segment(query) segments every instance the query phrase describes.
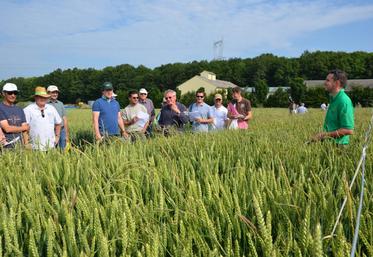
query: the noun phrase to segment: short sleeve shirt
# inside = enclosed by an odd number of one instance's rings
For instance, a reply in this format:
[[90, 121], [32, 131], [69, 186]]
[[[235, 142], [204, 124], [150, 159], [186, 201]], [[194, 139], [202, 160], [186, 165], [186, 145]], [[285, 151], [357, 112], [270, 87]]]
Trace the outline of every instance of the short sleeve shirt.
[[[19, 127], [24, 123], [26, 123], [26, 120], [24, 112], [20, 107], [13, 105], [9, 106], [4, 104], [5, 103], [0, 103], [0, 121], [7, 120], [9, 125], [11, 126], [15, 126]], [[18, 137], [19, 136], [21, 137], [22, 133], [6, 133], [4, 130], [4, 134], [5, 136], [7, 141], [9, 142]]]
[[248, 114], [251, 110], [251, 105], [250, 101], [244, 98], [243, 97], [241, 101], [236, 103], [236, 108], [239, 114], [241, 114], [245, 116], [249, 115]]
[[[66, 115], [66, 111], [64, 107], [64, 105], [61, 101], [57, 100], [56, 101], [50, 100], [49, 103], [50, 104], [54, 107], [55, 107], [57, 111], [61, 118], [65, 117]], [[62, 126], [63, 128], [63, 124], [62, 122]]]
[[[197, 118], [207, 119], [212, 117], [211, 111], [211, 107], [205, 103], [203, 103], [200, 105], [193, 103], [189, 108], [189, 112], [193, 112], [197, 114], [193, 116], [199, 117]], [[195, 132], [207, 132], [209, 129], [209, 124], [205, 124], [196, 122], [195, 120], [191, 120], [192, 124], [192, 130]]]
[[228, 111], [226, 107], [222, 106], [221, 106], [218, 108], [215, 107], [217, 106], [212, 106], [211, 109], [211, 113], [214, 120], [214, 126], [212, 126], [212, 129], [215, 130], [219, 130], [224, 129], [226, 120], [227, 120], [227, 115]]
[[119, 135], [118, 118], [118, 113], [120, 112], [120, 108], [119, 104], [114, 98], [110, 99], [105, 99], [103, 96], [95, 101], [92, 107], [92, 111], [95, 112], [99, 112], [99, 118], [98, 120], [100, 133], [103, 135]]
[[[354, 129], [354, 109], [351, 100], [342, 88], [335, 97], [331, 97], [329, 106], [326, 115], [324, 122], [324, 131], [329, 132], [334, 131], [342, 128], [349, 129]], [[334, 139], [337, 144], [349, 144], [349, 135], [345, 135]]]
[[[244, 98], [242, 98], [242, 100], [240, 102], [232, 103], [228, 106], [228, 112], [229, 110], [232, 114], [232, 107], [234, 107], [238, 113], [239, 114], [246, 116], [248, 115], [248, 114], [251, 110], [251, 105], [250, 101]], [[248, 122], [244, 120], [238, 120], [238, 127], [241, 129], [247, 129], [248, 127]]]
[[[123, 110], [122, 115], [123, 119], [126, 120], [130, 121], [131, 120], [135, 117], [141, 112], [146, 113], [148, 113], [146, 107], [143, 105], [139, 103], [134, 106], [130, 105], [129, 105]], [[139, 127], [139, 123], [135, 123], [126, 127], [126, 131], [129, 132], [137, 132], [142, 130], [144, 128], [140, 126]]]
[[62, 120], [56, 109], [50, 104], [46, 104], [43, 113], [41, 109], [34, 103], [28, 106], [24, 109], [26, 120], [30, 127], [30, 136], [31, 142], [33, 149], [45, 151], [55, 146], [55, 124], [61, 124]]

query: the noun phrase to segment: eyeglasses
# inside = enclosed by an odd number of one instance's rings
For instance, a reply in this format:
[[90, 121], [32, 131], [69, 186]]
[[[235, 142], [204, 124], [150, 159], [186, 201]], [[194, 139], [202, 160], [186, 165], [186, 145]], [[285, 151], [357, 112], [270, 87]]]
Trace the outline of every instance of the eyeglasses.
[[215, 101], [221, 101], [223, 99], [215, 99]]
[[171, 99], [173, 98], [171, 97], [165, 97], [166, 100]]
[[145, 93], [140, 93], [140, 95], [148, 95]]
[[17, 95], [18, 93], [18, 91], [7, 91], [6, 94], [9, 95]]
[[41, 109], [41, 115], [43, 119], [45, 116], [44, 109]]
[[197, 95], [196, 97], [199, 98], [204, 98], [204, 96]]

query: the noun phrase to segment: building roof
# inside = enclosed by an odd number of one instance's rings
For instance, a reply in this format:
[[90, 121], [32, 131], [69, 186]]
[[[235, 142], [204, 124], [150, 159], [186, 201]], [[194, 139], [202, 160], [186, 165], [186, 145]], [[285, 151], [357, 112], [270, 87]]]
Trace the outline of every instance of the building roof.
[[[351, 79], [347, 81], [347, 89], [351, 89], [351, 87], [356, 86], [368, 87], [373, 89], [373, 79]], [[312, 88], [315, 87], [319, 87], [324, 86], [324, 84], [325, 80], [304, 80], [306, 87]]]
[[289, 90], [291, 88], [289, 87], [269, 87], [268, 89], [268, 93], [273, 93], [277, 91], [277, 90], [281, 88], [283, 91]]
[[207, 82], [213, 85], [218, 88], [234, 88], [238, 86], [228, 81], [219, 80], [215, 79], [217, 80], [211, 80], [201, 76], [198, 76], [198, 77], [206, 82]]
[[217, 75], [215, 73], [208, 71], [205, 70], [200, 73], [202, 74], [203, 73], [207, 73], [211, 75]]

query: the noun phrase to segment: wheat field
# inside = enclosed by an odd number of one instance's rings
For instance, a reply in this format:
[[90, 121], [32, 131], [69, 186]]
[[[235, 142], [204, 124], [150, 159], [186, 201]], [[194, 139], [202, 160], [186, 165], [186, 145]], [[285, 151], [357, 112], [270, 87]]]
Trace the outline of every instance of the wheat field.
[[[0, 161], [0, 256], [238, 256], [349, 256], [356, 218], [360, 181], [349, 191], [348, 186], [360, 157], [364, 134], [373, 109], [355, 109], [355, 133], [348, 148], [341, 149], [328, 142], [305, 145], [310, 136], [321, 130], [325, 112], [314, 109], [304, 116], [290, 116], [286, 109], [253, 109], [254, 118], [248, 131], [225, 131], [206, 134], [195, 134], [187, 133], [167, 138], [158, 136], [146, 142], [127, 143], [121, 142], [99, 145], [93, 143], [90, 110], [73, 110], [68, 112], [72, 140], [75, 146], [67, 153], [52, 150], [46, 153], [21, 150], [2, 153]], [[357, 256], [373, 256], [373, 176], [372, 151], [369, 147], [366, 168], [366, 187]], [[335, 236], [323, 240], [331, 232], [343, 199], [347, 195], [348, 202]]]

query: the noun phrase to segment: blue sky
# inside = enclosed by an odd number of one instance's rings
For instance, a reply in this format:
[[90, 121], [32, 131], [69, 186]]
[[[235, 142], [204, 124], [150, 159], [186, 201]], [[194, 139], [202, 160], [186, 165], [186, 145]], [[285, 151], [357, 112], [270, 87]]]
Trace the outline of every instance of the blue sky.
[[164, 64], [176, 62], [187, 62], [195, 60], [211, 60], [213, 56], [213, 42], [224, 38], [224, 57], [228, 58], [239, 57], [243, 58], [254, 57], [263, 53], [273, 53], [277, 55], [292, 57], [301, 55], [304, 50], [359, 51], [373, 52], [373, 1], [347, 1], [343, 0], [321, 1], [307, 1], [215, 0], [198, 1], [194, 0], [88, 0], [84, 1], [76, 0], [12, 0], [1, 0], [0, 5], [0, 79], [18, 76], [39, 76], [50, 72], [58, 68], [100, 68], [127, 63], [136, 66], [142, 64], [151, 68]]

